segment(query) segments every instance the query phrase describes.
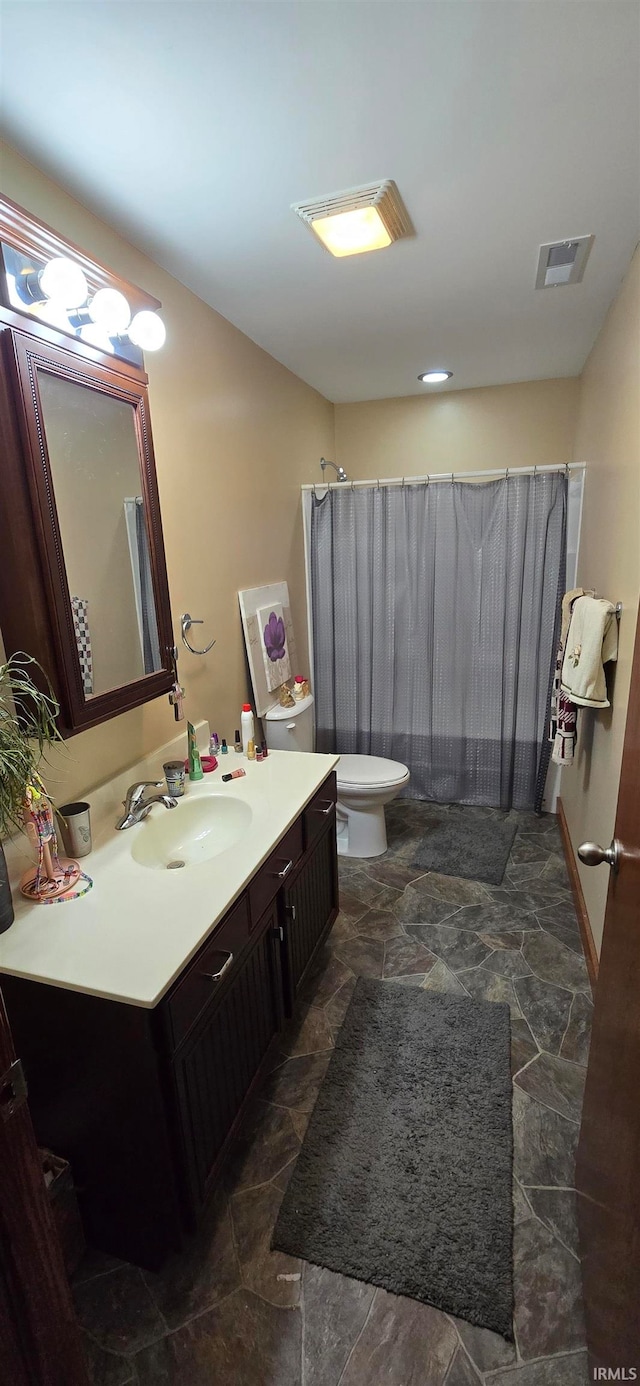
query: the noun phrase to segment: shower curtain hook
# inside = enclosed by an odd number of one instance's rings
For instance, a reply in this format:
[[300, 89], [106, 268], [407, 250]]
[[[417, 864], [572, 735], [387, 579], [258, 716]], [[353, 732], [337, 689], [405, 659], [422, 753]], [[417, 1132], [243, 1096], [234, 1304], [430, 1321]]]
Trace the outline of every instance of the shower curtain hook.
[[505, 473], [505, 480], [508, 480], [509, 478], [509, 467], [507, 467]]
[[351, 491], [353, 494], [354, 488], [354, 481], [352, 477], [351, 482]]
[[402, 480], [402, 488], [404, 491], [405, 485], [405, 478], [403, 475]]
[[452, 470], [451, 477], [451, 484], [453, 487], [455, 473]]

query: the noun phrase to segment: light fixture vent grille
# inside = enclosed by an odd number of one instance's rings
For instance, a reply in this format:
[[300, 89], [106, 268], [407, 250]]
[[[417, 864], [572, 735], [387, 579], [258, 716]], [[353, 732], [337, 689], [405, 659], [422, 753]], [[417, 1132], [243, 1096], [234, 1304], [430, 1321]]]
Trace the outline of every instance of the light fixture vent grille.
[[535, 285], [537, 289], [563, 286], [580, 282], [583, 276], [586, 264], [594, 238], [592, 234], [555, 243], [544, 244], [540, 247]]
[[316, 220], [368, 207], [375, 207], [392, 241], [416, 234], [414, 228], [394, 180], [384, 180], [334, 194], [293, 204], [292, 209], [310, 228]]

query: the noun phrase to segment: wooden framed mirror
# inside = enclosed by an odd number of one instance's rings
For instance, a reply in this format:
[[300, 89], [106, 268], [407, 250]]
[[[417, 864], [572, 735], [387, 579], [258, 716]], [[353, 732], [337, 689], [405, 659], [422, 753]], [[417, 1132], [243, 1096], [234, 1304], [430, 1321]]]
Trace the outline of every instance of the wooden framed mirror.
[[87, 728], [171, 690], [173, 635], [145, 374], [119, 363], [104, 365], [10, 326], [2, 332], [3, 365], [1, 395], [3, 475], [0, 490], [0, 625], [7, 650], [28, 650], [47, 671], [61, 705], [62, 730], [67, 734]]

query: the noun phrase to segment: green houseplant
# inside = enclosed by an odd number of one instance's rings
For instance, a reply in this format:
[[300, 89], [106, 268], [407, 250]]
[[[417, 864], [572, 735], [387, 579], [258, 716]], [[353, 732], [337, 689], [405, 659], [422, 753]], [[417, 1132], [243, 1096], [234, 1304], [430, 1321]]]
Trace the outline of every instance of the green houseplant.
[[18, 651], [4, 664], [0, 664], [0, 933], [8, 928], [13, 921], [14, 916], [2, 839], [22, 827], [26, 793], [37, 772], [40, 761], [47, 748], [62, 739], [57, 728], [58, 704], [48, 680], [44, 674], [47, 691], [43, 691], [33, 680], [30, 670], [43, 672], [31, 656]]

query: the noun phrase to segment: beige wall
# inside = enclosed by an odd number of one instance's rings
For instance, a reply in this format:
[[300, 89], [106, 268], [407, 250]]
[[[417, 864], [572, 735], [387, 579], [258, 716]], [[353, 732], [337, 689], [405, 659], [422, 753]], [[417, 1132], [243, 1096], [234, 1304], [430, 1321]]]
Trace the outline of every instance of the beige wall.
[[580, 381], [567, 378], [464, 390], [335, 406], [336, 459], [353, 479], [417, 475], [438, 471], [484, 469], [563, 463], [571, 460]]
[[[174, 623], [179, 639], [179, 616], [184, 610], [203, 618], [202, 641], [218, 640], [210, 655], [199, 660], [182, 650], [179, 673], [187, 690], [187, 711], [192, 720], [207, 716], [221, 735], [232, 737], [248, 687], [237, 597], [237, 588], [285, 579], [289, 584], [299, 650], [307, 648], [300, 485], [319, 476], [319, 456], [333, 456], [333, 406], [277, 362], [8, 147], [1, 146], [1, 191], [122, 275], [161, 299], [168, 340], [164, 350], [147, 357], [151, 412]], [[56, 797], [75, 797], [172, 737], [176, 725], [166, 697], [72, 738], [47, 777]]]
[[[611, 709], [582, 713], [575, 765], [563, 771], [561, 793], [574, 849], [584, 840], [596, 840], [606, 847], [613, 837], [640, 588], [640, 247], [586, 364], [582, 381], [574, 456], [587, 461], [586, 481], [578, 574], [579, 583], [624, 606], [619, 629], [619, 656], [617, 666], [610, 666]], [[598, 951], [601, 943], [609, 873], [605, 867], [586, 868], [578, 864], [592, 930]]]

